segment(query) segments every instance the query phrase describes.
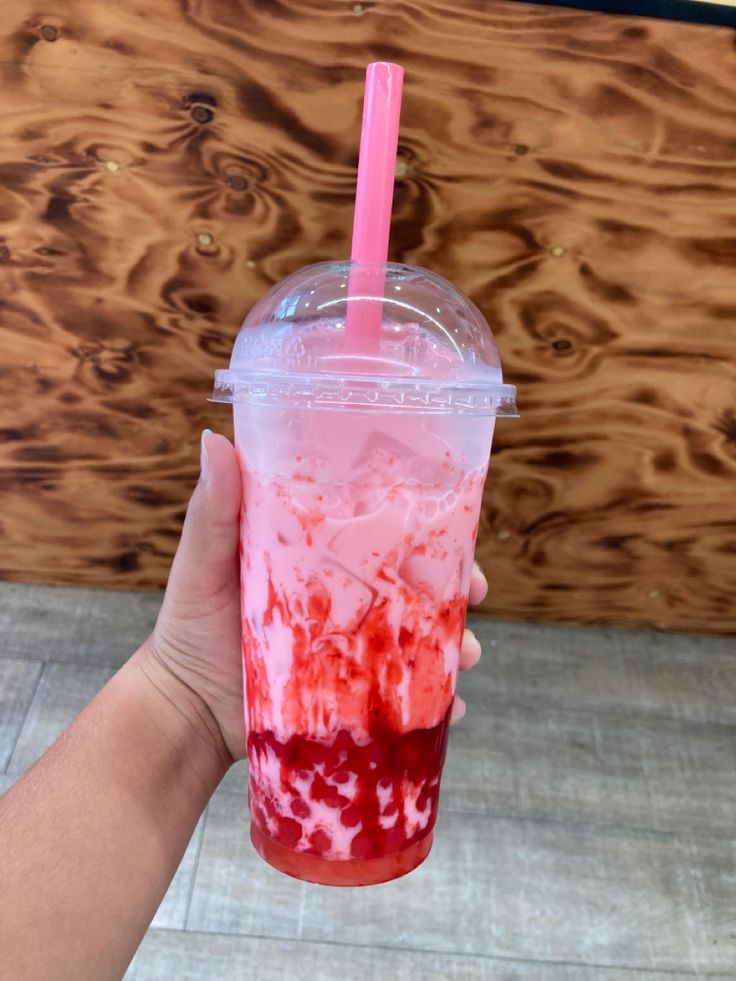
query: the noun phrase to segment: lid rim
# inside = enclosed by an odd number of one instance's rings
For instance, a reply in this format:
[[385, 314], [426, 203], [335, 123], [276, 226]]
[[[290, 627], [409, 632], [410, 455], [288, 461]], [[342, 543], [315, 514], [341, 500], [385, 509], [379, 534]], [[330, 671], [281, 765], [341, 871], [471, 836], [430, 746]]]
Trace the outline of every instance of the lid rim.
[[214, 390], [208, 401], [230, 404], [272, 405], [289, 405], [298, 399], [304, 407], [324, 409], [348, 409], [403, 411], [416, 413], [481, 415], [488, 416], [517, 416], [516, 388], [501, 382], [491, 382], [484, 385], [464, 380], [441, 385], [439, 392], [436, 380], [424, 378], [415, 379], [366, 376], [319, 376], [285, 372], [219, 369], [216, 374]]
[[246, 384], [261, 380], [265, 383], [328, 385], [343, 388], [350, 384], [375, 386], [383, 390], [405, 388], [420, 390], [433, 391], [440, 387], [444, 391], [473, 391], [497, 394], [502, 397], [515, 397], [516, 387], [500, 380], [490, 379], [486, 382], [480, 377], [472, 379], [452, 379], [448, 382], [423, 376], [400, 376], [359, 374], [355, 373], [330, 375], [326, 373], [296, 372], [258, 368], [240, 369], [227, 368], [215, 370], [215, 390], [221, 385], [228, 386], [240, 383]]

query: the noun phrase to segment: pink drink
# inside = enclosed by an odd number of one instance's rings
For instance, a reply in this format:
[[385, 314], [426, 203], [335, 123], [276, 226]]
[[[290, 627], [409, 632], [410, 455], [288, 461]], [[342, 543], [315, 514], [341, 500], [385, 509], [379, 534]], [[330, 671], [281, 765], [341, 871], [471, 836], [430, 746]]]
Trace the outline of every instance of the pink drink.
[[386, 431], [391, 429], [391, 416], [365, 440], [363, 465], [354, 467], [355, 478], [338, 490], [319, 481], [319, 464], [304, 454], [296, 454], [288, 481], [256, 473], [241, 452], [246, 500], [242, 540], [244, 650], [248, 683], [248, 747], [253, 824], [265, 852], [269, 841], [304, 854], [306, 870], [379, 881], [406, 871], [401, 854], [427, 840], [435, 820], [450, 706], [453, 697], [484, 472], [463, 473], [448, 455], [427, 482], [401, 478], [406, 452]]
[[[460, 337], [445, 347], [434, 330], [391, 318], [382, 324], [380, 352], [369, 360], [335, 354], [344, 319], [293, 319], [327, 283], [336, 291], [335, 268], [324, 264], [302, 273], [255, 309], [236, 343], [231, 370], [218, 390], [234, 400], [236, 440], [244, 481], [242, 532], [243, 643], [252, 841], [265, 860], [290, 875], [327, 884], [359, 885], [393, 879], [420, 864], [431, 847], [483, 488], [495, 415], [512, 407], [513, 396], [493, 365], [466, 364]], [[387, 267], [389, 283], [421, 294], [442, 281], [409, 267]], [[289, 321], [267, 321], [275, 309], [289, 315]], [[347, 279], [349, 264], [342, 264], [338, 279]], [[413, 317], [419, 312], [416, 298], [409, 304]], [[493, 388], [493, 410], [485, 397]]]

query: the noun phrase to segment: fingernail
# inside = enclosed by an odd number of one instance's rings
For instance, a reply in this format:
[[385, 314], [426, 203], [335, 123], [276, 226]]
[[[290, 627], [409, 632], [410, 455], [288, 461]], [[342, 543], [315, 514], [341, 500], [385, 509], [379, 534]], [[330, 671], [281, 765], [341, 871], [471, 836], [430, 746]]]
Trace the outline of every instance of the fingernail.
[[208, 455], [206, 445], [206, 439], [213, 431], [206, 429], [202, 431], [200, 445], [200, 481], [207, 482], [209, 475], [209, 466]]
[[473, 564], [474, 569], [477, 573], [483, 580], [486, 586], [488, 586], [488, 581], [486, 576], [483, 570], [480, 566], [476, 560]]

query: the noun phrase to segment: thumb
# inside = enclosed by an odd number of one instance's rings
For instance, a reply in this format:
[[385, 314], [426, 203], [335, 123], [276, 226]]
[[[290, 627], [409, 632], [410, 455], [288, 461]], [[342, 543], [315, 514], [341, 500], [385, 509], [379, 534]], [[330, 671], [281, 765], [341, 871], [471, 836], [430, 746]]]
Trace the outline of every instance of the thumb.
[[201, 440], [201, 468], [200, 477], [189, 503], [179, 545], [172, 567], [167, 588], [167, 597], [177, 603], [188, 603], [198, 606], [238, 588], [238, 572], [239, 516], [241, 496], [241, 482], [236, 454], [233, 446], [226, 437], [204, 429]]

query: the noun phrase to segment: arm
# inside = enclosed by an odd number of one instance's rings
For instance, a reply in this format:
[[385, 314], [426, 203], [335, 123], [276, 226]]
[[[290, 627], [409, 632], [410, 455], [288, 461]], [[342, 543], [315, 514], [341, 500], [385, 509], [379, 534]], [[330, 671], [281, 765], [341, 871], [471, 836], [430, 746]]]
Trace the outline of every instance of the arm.
[[[203, 808], [232, 761], [244, 755], [239, 579], [238, 574], [240, 479], [234, 448], [222, 435], [203, 434], [202, 473], [191, 500], [155, 632], [30, 771], [0, 799], [0, 974], [16, 981], [111, 981], [122, 976], [167, 889]], [[471, 668], [481, 654], [477, 640], [467, 630], [460, 653], [460, 670]], [[471, 604], [481, 601], [488, 585], [477, 567], [471, 583]], [[455, 717], [463, 715], [462, 700], [456, 699]]]
[[0, 800], [0, 943], [4, 976], [31, 981], [50, 978], [100, 981], [122, 977], [174, 874], [204, 806], [232, 761], [215, 722], [201, 699], [163, 669], [145, 644], [102, 690], [49, 751]]
[[169, 885], [204, 806], [234, 758], [244, 755], [238, 564], [238, 518], [240, 503], [240, 478], [233, 448], [223, 436], [207, 435], [201, 476], [190, 503], [155, 632], [103, 689], [45, 755], [0, 800], [0, 976], [25, 981], [105, 981], [121, 978]]

